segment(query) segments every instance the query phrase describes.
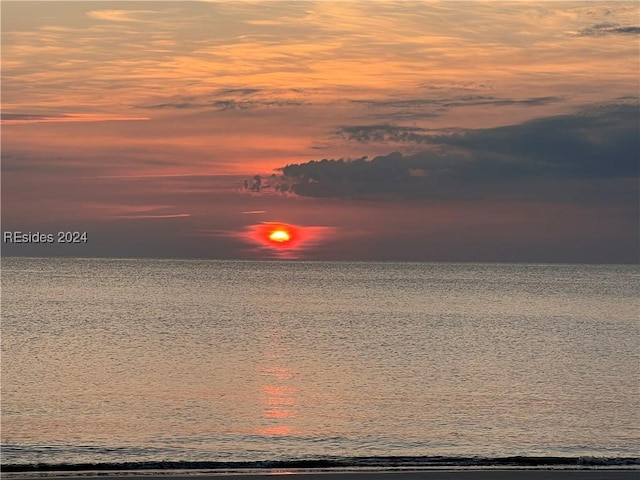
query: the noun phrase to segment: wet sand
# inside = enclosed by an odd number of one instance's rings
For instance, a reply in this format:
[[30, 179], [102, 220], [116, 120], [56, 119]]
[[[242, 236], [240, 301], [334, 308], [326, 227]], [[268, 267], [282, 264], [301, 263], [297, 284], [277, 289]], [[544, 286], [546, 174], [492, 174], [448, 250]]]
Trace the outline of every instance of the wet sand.
[[418, 471], [354, 472], [299, 472], [282, 470], [256, 473], [194, 473], [187, 474], [165, 473], [131, 474], [124, 472], [113, 472], [109, 474], [97, 474], [89, 472], [81, 474], [75, 472], [71, 474], [59, 472], [37, 473], [21, 473], [1, 474], [2, 478], [8, 480], [28, 479], [101, 480], [175, 480], [219, 480], [223, 479], [236, 480], [265, 480], [265, 478], [284, 475], [292, 479], [297, 478], [301, 480], [390, 480], [394, 479], [405, 480], [505, 480], [509, 479], [536, 480], [636, 480], [640, 479], [640, 469], [615, 470], [611, 469], [591, 470], [522, 470], [518, 469], [504, 470], [476, 469], [478, 470], [440, 470]]

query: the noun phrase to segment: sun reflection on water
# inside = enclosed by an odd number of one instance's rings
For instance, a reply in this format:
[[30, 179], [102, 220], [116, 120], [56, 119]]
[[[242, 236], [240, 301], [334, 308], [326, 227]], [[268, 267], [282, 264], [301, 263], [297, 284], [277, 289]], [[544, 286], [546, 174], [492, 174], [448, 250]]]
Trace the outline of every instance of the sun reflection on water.
[[295, 429], [291, 424], [293, 419], [298, 419], [297, 398], [298, 389], [292, 382], [297, 373], [287, 362], [287, 356], [286, 345], [280, 340], [286, 332], [279, 332], [269, 345], [264, 364], [258, 367], [258, 372], [261, 378], [261, 388], [262, 418], [263, 424], [257, 429], [257, 433], [264, 435], [283, 436], [295, 433]]

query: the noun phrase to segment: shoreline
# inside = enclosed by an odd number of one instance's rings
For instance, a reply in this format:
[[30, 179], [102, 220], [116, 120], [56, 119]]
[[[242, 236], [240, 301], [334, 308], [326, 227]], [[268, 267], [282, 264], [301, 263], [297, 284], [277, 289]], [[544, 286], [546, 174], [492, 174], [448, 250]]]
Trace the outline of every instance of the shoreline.
[[444, 478], [507, 478], [524, 475], [531, 479], [552, 478], [574, 478], [574, 474], [580, 474], [582, 478], [609, 478], [613, 479], [640, 478], [640, 457], [537, 457], [515, 456], [498, 458], [458, 457], [368, 457], [340, 459], [238, 462], [141, 462], [54, 464], [10, 464], [0, 465], [0, 478], [9, 480], [51, 478], [62, 478], [66, 480], [89, 478], [101, 480], [117, 478], [129, 480], [148, 479], [153, 476], [169, 480], [213, 478], [253, 479], [277, 475], [293, 475], [298, 477], [347, 480], [353, 478], [361, 480], [400, 477], [404, 480], [419, 478], [431, 479]]
[[298, 469], [285, 469], [206, 471], [174, 471], [170, 470], [128, 471], [42, 471], [0, 472], [0, 479], [13, 480], [59, 479], [70, 480], [138, 480], [208, 480], [219, 480], [223, 479], [236, 480], [264, 480], [268, 477], [284, 475], [304, 480], [389, 480], [396, 478], [403, 480], [503, 480], [515, 478], [526, 480], [628, 480], [637, 479], [640, 474], [640, 468], [636, 465], [627, 467], [616, 466], [580, 467], [573, 466], [513, 467], [465, 467], [453, 468], [449, 467], [414, 469], [342, 469], [338, 470]]

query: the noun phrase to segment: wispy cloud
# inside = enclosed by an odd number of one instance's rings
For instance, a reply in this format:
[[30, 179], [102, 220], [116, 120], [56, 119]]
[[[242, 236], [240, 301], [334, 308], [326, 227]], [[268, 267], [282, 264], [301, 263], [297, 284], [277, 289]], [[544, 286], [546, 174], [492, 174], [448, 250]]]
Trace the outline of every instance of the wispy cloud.
[[[578, 95], [581, 89], [567, 87], [559, 94], [542, 93], [557, 79], [557, 85], [608, 77], [626, 78], [627, 73], [611, 67], [613, 46], [585, 52], [585, 46], [564, 32], [583, 30], [584, 35], [634, 33], [638, 27], [625, 26], [635, 12], [632, 4], [606, 8], [601, 5], [529, 4], [474, 3], [463, 9], [459, 3], [418, 2], [400, 8], [393, 2], [226, 2], [148, 3], [144, 9], [101, 9], [80, 1], [68, 6], [70, 21], [36, 22], [33, 30], [11, 29], [11, 21], [3, 24], [3, 105], [15, 108], [35, 101], [50, 106], [62, 103], [99, 106], [108, 109], [145, 105], [157, 109], [211, 108], [229, 110], [314, 104], [344, 99], [387, 102], [379, 107], [399, 110], [388, 113], [396, 118], [425, 120], [441, 113], [409, 110], [429, 107], [428, 100], [410, 107], [397, 102], [412, 101], [396, 97], [428, 84], [447, 95], [462, 78], [473, 78], [476, 85], [494, 84], [531, 93], [504, 96], [522, 102], [510, 105], [539, 105], [543, 97], [561, 97], [565, 94]], [[263, 91], [273, 91], [282, 87], [316, 92], [303, 99], [278, 96], [258, 99], [239, 98]], [[201, 101], [203, 91], [228, 90], [223, 99]], [[19, 6], [8, 5], [4, 17], [19, 14]], [[177, 100], [178, 92], [197, 97], [195, 101]], [[29, 99], [24, 99], [24, 84], [30, 84]], [[545, 74], [545, 84], [530, 79]], [[508, 105], [487, 98], [488, 105]], [[438, 108], [453, 108], [453, 105], [434, 105]], [[112, 92], [108, 95], [96, 95], [96, 91]], [[595, 26], [583, 29], [590, 21]]]
[[376, 124], [372, 125], [361, 125], [343, 126], [336, 130], [335, 134], [344, 138], [362, 143], [377, 142], [423, 143], [428, 142], [432, 136], [426, 134], [427, 129], [418, 127], [396, 126], [388, 124]]
[[278, 101], [266, 100], [247, 101], [227, 100], [214, 100], [216, 101], [204, 102], [189, 101], [181, 102], [172, 102], [153, 104], [142, 106], [142, 108], [153, 109], [202, 109], [211, 108], [218, 111], [237, 110], [246, 110], [264, 108], [287, 107], [304, 105], [303, 101], [287, 100]]
[[613, 23], [601, 23], [580, 29], [576, 36], [588, 36], [595, 37], [613, 35], [640, 35], [640, 26], [623, 26]]
[[188, 213], [180, 213], [178, 214], [166, 214], [150, 215], [152, 214], [146, 215], [117, 215], [112, 218], [127, 219], [168, 219], [189, 217], [192, 215]]
[[474, 106], [502, 106], [509, 105], [534, 106], [545, 105], [562, 101], [564, 97], [550, 96], [546, 96], [526, 98], [503, 98], [494, 96], [480, 95], [465, 95], [451, 98], [418, 98], [391, 100], [354, 100], [354, 102], [368, 105], [374, 107], [409, 108], [428, 106], [447, 108]]
[[93, 19], [114, 22], [136, 22], [144, 23], [148, 21], [137, 17], [141, 14], [157, 13], [152, 10], [123, 10], [105, 9], [103, 10], [95, 10], [87, 12], [87, 16]]
[[93, 114], [44, 114], [22, 113], [1, 113], [1, 122], [4, 124], [21, 124], [46, 123], [90, 122], [121, 121], [141, 121], [150, 120], [150, 117], [126, 117], [113, 115]]

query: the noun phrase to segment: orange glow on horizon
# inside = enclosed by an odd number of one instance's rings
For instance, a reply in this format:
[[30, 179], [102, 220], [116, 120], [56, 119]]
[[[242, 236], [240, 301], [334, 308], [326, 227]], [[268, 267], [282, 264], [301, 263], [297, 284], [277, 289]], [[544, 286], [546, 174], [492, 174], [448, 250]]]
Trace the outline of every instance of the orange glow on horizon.
[[277, 222], [264, 222], [246, 227], [244, 231], [233, 235], [256, 246], [256, 251], [280, 258], [300, 258], [301, 254], [322, 243], [331, 236], [337, 236], [337, 229], [333, 227], [315, 226], [302, 226]]
[[271, 247], [282, 249], [288, 249], [295, 248], [299, 242], [300, 238], [299, 232], [299, 228], [292, 225], [281, 223], [265, 223], [259, 231], [259, 234], [265, 242], [269, 243]]

